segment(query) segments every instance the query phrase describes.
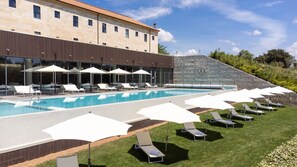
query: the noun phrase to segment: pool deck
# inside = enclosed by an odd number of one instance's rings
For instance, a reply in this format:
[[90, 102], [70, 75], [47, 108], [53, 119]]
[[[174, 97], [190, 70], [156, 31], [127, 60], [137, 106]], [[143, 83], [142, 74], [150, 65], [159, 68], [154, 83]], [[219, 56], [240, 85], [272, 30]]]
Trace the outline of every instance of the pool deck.
[[[201, 93], [199, 94], [185, 95], [161, 98], [128, 102], [95, 106], [72, 109], [63, 110], [29, 114], [14, 116], [4, 117], [0, 117], [0, 154], [31, 146], [48, 142], [52, 140], [48, 134], [42, 132], [42, 130], [71, 118], [86, 114], [90, 111], [95, 114], [110, 118], [128, 123], [140, 121], [147, 118], [136, 113], [142, 108], [164, 103], [171, 101], [171, 102], [180, 106], [186, 109], [196, 108], [195, 107], [184, 104], [184, 100], [204, 95], [210, 93]], [[107, 94], [111, 92], [104, 93], [80, 93], [68, 94], [64, 95], [46, 96], [42, 95], [41, 98], [56, 97], [67, 97], [83, 95]], [[27, 100], [32, 97], [12, 96], [2, 97], [1, 101], [2, 100], [10, 100], [14, 101], [19, 100]], [[218, 94], [225, 91], [217, 91], [216, 92], [212, 92], [209, 94]], [[159, 89], [147, 89], [153, 91]], [[124, 91], [127, 92], [134, 92], [132, 91]]]

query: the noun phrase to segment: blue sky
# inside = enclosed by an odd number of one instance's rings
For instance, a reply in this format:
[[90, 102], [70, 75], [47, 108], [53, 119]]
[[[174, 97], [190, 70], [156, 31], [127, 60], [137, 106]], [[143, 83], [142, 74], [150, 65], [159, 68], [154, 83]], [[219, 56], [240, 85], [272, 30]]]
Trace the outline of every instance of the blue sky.
[[245, 49], [257, 56], [262, 54], [271, 49], [284, 49], [297, 58], [297, 14], [296, 10], [297, 4], [297, 0], [124, 0], [80, 0], [86, 3], [97, 6], [126, 15], [142, 22], [148, 25], [152, 25], [157, 22], [157, 28], [160, 29], [159, 38], [159, 43], [167, 47], [167, 50], [173, 55], [188, 55], [200, 53], [206, 55], [218, 48], [228, 53], [237, 54], [240, 50]]

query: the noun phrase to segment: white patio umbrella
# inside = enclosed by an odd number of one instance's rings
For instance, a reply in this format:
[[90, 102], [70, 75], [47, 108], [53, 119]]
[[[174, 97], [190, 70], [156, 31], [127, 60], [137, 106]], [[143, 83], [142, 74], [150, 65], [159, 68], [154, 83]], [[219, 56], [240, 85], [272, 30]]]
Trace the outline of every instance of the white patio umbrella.
[[242, 90], [237, 91], [237, 93], [246, 95], [247, 97], [255, 99], [256, 98], [264, 98], [264, 96], [263, 96], [258, 92], [254, 91], [250, 91], [246, 89], [242, 89]]
[[227, 103], [220, 99], [210, 95], [206, 95], [204, 96], [198, 97], [186, 100], [185, 99], [185, 104], [191, 105], [202, 108], [209, 108], [220, 109], [222, 110], [227, 109], [234, 108], [233, 106]]
[[261, 89], [261, 91], [270, 93], [275, 94], [285, 94], [281, 91], [276, 89], [274, 89], [270, 87], [266, 88]]
[[167, 121], [168, 123], [166, 137], [165, 151], [167, 151], [168, 135], [168, 130], [169, 122], [173, 122], [181, 124], [181, 123], [192, 122], [201, 122], [200, 117], [197, 115], [183, 108], [172, 103], [166, 103], [157, 105], [151, 107], [143, 108], [139, 111], [137, 113], [142, 115], [152, 120], [156, 120]]
[[244, 102], [253, 102], [253, 100], [246, 95], [242, 93], [239, 92], [239, 93], [236, 91], [230, 91], [232, 92], [228, 92], [213, 96], [221, 100], [226, 101], [239, 102], [237, 103]]
[[292, 93], [293, 91], [286, 88], [279, 86], [277, 86], [272, 89], [276, 89], [282, 91], [284, 93]]
[[119, 81], [119, 75], [127, 75], [131, 74], [131, 73], [125, 70], [118, 68], [114, 70], [107, 72], [110, 74], [114, 74], [118, 75], [118, 83]]
[[256, 92], [260, 94], [260, 95], [273, 96], [275, 95], [271, 93], [270, 93], [267, 91], [257, 88], [250, 90], [250, 92]]
[[44, 67], [41, 66], [37, 66], [35, 67], [30, 68], [23, 70], [20, 71], [23, 72], [38, 72], [35, 70], [38, 70]]
[[[67, 72], [69, 71], [65, 69], [57, 66], [56, 65], [53, 65], [49, 66], [36, 70], [38, 72], [52, 72], [53, 74], [53, 79], [55, 86], [56, 84], [56, 73], [59, 72]], [[56, 86], [55, 87], [56, 89]]]
[[91, 67], [83, 70], [81, 70], [81, 73], [90, 73], [91, 74], [90, 83], [92, 84], [93, 83], [93, 79], [92, 75], [95, 74], [106, 74], [107, 72], [103, 70], [97, 69], [99, 68]]
[[67, 82], [69, 85], [69, 74], [80, 74], [81, 71], [75, 67], [74, 67], [68, 71], [67, 74]]
[[[24, 86], [26, 82], [26, 72], [30, 72], [30, 73], [34, 72], [38, 72], [36, 70], [43, 68], [42, 66], [38, 66], [34, 67], [22, 70], [20, 71], [24, 73], [23, 75], [24, 77]], [[24, 67], [25, 69], [25, 66]]]
[[140, 69], [141, 70], [138, 70], [132, 73], [133, 74], [137, 74], [141, 76], [141, 83], [142, 81], [142, 75], [152, 75], [150, 73], [144, 70]]
[[114, 136], [122, 135], [126, 135], [128, 130], [131, 126], [131, 125], [115, 120], [90, 113], [84, 115], [73, 118], [57, 124], [53, 126], [43, 130], [42, 131], [51, 135], [52, 139], [57, 140], [69, 139], [72, 140], [79, 140], [88, 141], [89, 143], [88, 167], [91, 163], [90, 154], [90, 142], [93, 142], [102, 139]]

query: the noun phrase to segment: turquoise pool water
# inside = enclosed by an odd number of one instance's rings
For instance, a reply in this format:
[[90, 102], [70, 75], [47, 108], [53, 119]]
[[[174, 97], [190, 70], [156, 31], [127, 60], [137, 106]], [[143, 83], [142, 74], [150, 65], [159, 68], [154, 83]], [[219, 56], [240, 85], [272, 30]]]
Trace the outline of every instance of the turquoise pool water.
[[16, 102], [15, 104], [11, 103], [0, 103], [0, 116], [7, 116], [23, 114], [30, 113], [50, 111], [54, 108], [61, 108], [66, 109], [84, 107], [91, 106], [108, 104], [125, 102], [141, 100], [161, 98], [166, 97], [184, 95], [199, 93], [204, 93], [211, 92], [217, 90], [201, 89], [169, 89], [167, 90], [150, 90], [138, 92], [127, 92], [108, 94], [81, 96], [57, 98], [53, 98], [34, 100], [30, 101]]

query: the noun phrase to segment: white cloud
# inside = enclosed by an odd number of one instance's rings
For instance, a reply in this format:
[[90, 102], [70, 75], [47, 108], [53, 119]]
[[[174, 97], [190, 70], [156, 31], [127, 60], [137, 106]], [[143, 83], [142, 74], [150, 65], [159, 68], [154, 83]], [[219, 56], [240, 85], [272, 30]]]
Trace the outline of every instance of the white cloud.
[[238, 22], [247, 24], [252, 27], [257, 27], [264, 31], [263, 35], [260, 39], [259, 43], [256, 46], [266, 50], [278, 47], [285, 40], [286, 36], [286, 29], [284, 25], [280, 22], [276, 20], [270, 19], [256, 14], [252, 12], [247, 10], [239, 9], [234, 5], [216, 1], [209, 0], [208, 5], [213, 9], [224, 15], [226, 17], [230, 19]]
[[286, 49], [293, 57], [294, 55], [297, 60], [297, 41], [295, 42], [290, 46]]
[[182, 52], [176, 51], [176, 52], [171, 54], [171, 55], [180, 56], [185, 56], [198, 55], [199, 53], [194, 49], [190, 49], [184, 52]]
[[275, 1], [262, 4], [259, 6], [268, 7], [272, 7], [279, 4], [281, 4], [285, 1], [282, 1], [278, 0], [280, 1]]
[[293, 20], [293, 24], [297, 24], [297, 17]]
[[262, 34], [262, 32], [256, 29], [257, 30], [255, 30], [251, 32], [244, 32], [245, 34], [254, 36], [258, 36]]
[[232, 50], [233, 52], [238, 53], [242, 50], [237, 47], [233, 47]]
[[136, 10], [128, 10], [124, 12], [123, 13], [123, 14], [128, 16], [136, 20], [145, 20], [149, 19], [156, 18], [167, 15], [171, 13], [172, 13], [172, 9], [168, 7], [158, 7], [142, 8], [142, 7]]
[[158, 39], [162, 42], [176, 42], [176, 40], [175, 40], [173, 35], [171, 33], [160, 28], [157, 29], [161, 32], [158, 33]]
[[218, 40], [218, 42], [229, 44], [233, 46], [234, 46], [238, 45], [234, 42], [230, 40]]

